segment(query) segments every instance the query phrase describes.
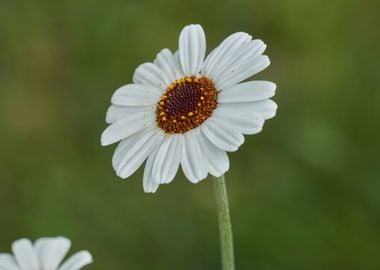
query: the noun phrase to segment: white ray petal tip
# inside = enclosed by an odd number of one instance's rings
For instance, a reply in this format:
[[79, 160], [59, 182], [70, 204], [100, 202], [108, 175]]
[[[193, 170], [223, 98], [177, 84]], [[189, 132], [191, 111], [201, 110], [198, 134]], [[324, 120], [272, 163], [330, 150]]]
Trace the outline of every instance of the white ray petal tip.
[[191, 178], [193, 179], [188, 179], [191, 183], [196, 184], [202, 181], [203, 179], [204, 181], [207, 177], [207, 173], [206, 176], [202, 176], [200, 179]]
[[130, 175], [124, 172], [126, 171], [123, 171], [123, 168], [118, 168], [120, 169], [115, 170], [117, 176], [122, 179], [124, 180], [128, 178]]
[[156, 193], [157, 189], [158, 191], [159, 184], [153, 183], [155, 184], [149, 183], [151, 184], [147, 184], [143, 185], [144, 192], [147, 193]]
[[201, 25], [199, 24], [190, 24], [188, 25], [187, 25], [184, 27], [183, 28], [181, 31], [181, 33], [185, 31], [188, 31], [193, 29], [199, 31], [199, 30], [203, 31], [203, 29]]
[[278, 108], [278, 104], [272, 100], [271, 99], [267, 100], [271, 102], [271, 106], [272, 106], [268, 114], [265, 118], [265, 120], [267, 120], [275, 117], [277, 113]]
[[270, 59], [267, 55], [263, 55], [261, 56], [262, 58], [262, 62], [266, 64], [266, 65], [270, 65], [271, 61], [270, 63]]
[[101, 137], [101, 141], [100, 141], [102, 146], [106, 146], [112, 144], [107, 137], [108, 137], [107, 130], [108, 132], [108, 128], [107, 128], [102, 132]]
[[220, 173], [214, 172], [213, 171], [212, 176], [216, 177], [220, 177], [225, 173]]
[[144, 189], [144, 192], [147, 193], [152, 194], [156, 193], [156, 192], [158, 188], [156, 189]]
[[266, 81], [271, 89], [271, 90], [276, 91], [277, 87], [276, 83], [275, 83], [271, 81]]
[[26, 238], [22, 238], [17, 240], [12, 243], [12, 248], [13, 252], [16, 248], [17, 251], [17, 249], [26, 245], [32, 245], [31, 241], [28, 239]]
[[252, 39], [252, 35], [250, 35], [250, 34], [246, 32], [240, 31], [241, 32], [236, 32], [230, 36], [234, 35], [238, 35], [243, 37], [243, 36], [247, 38], [247, 40], [251, 40]]
[[86, 250], [82, 250], [84, 251], [81, 251], [77, 254], [80, 254], [81, 259], [83, 262], [83, 266], [87, 264], [89, 264], [93, 262], [93, 258], [90, 252]]
[[71, 240], [63, 236], [58, 236], [54, 238], [55, 240], [65, 244], [67, 245], [68, 244], [72, 245], [71, 244]]

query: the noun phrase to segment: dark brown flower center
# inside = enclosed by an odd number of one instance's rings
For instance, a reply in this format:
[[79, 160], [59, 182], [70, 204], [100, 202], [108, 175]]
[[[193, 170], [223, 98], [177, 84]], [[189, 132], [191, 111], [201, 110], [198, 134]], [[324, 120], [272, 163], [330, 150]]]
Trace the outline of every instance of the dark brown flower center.
[[204, 121], [210, 117], [217, 104], [217, 93], [213, 81], [205, 77], [196, 78], [194, 77], [186, 77], [172, 83], [166, 90], [157, 105], [156, 113], [157, 115], [156, 119], [159, 127], [167, 133], [173, 134], [176, 133], [184, 133], [201, 125]]

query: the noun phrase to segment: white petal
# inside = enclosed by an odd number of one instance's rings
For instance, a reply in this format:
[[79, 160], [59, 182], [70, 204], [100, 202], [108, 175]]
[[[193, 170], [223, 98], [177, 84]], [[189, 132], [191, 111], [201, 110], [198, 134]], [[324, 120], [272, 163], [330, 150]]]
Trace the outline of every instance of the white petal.
[[237, 63], [228, 67], [222, 74], [219, 79], [215, 79], [217, 89], [222, 90], [227, 89], [244, 80], [254, 75], [263, 70], [268, 66], [269, 66], [270, 62], [268, 57], [264, 55], [252, 57], [244, 61], [240, 61]]
[[224, 56], [227, 52], [232, 51], [239, 47], [244, 43], [249, 41], [253, 38], [248, 34], [243, 32], [238, 32], [229, 36], [216, 48], [208, 55], [205, 61], [202, 69], [202, 73], [206, 75], [208, 75], [211, 73], [215, 66], [219, 64], [219, 62], [223, 60]]
[[206, 48], [206, 41], [204, 31], [200, 25], [189, 25], [184, 27], [180, 34], [179, 41], [179, 54], [183, 72], [187, 76], [197, 75], [201, 69], [203, 62], [205, 54]]
[[153, 128], [154, 129], [143, 130], [142, 132], [135, 134], [135, 135], [124, 140], [119, 144], [115, 152], [113, 160], [113, 165], [116, 172], [118, 176], [124, 179], [127, 178], [134, 173], [151, 153], [155, 146], [161, 142], [163, 136], [163, 132], [159, 129]]
[[15, 258], [18, 264], [21, 268], [21, 269], [28, 270], [39, 270], [39, 266], [37, 256], [35, 252], [32, 244], [30, 240], [28, 239], [22, 239], [15, 241], [12, 245], [12, 250]]
[[183, 134], [173, 134], [166, 137], [160, 146], [158, 153], [153, 165], [152, 173], [154, 180], [158, 183], [170, 183], [174, 178], [178, 170], [180, 162], [182, 151]]
[[183, 78], [185, 76], [182, 70], [182, 66], [180, 60], [179, 52], [178, 50], [173, 54], [174, 64], [177, 68], [178, 69], [178, 73], [175, 74], [176, 81], [177, 80]]
[[223, 91], [219, 92], [218, 97], [218, 103], [244, 102], [258, 101], [267, 99], [275, 95], [276, 86], [274, 83], [267, 81], [250, 81], [248, 82], [241, 83]]
[[83, 267], [84, 266], [89, 264], [93, 262], [91, 254], [87, 251], [81, 251], [76, 253], [72, 256], [65, 262], [59, 268], [59, 270], [77, 270]]
[[273, 100], [267, 99], [268, 100], [264, 100], [252, 102], [230, 103], [220, 104], [218, 105], [224, 108], [228, 108], [228, 107], [232, 110], [236, 110], [237, 107], [239, 111], [244, 112], [244, 111], [248, 113], [255, 112], [262, 116], [265, 120], [269, 119], [275, 116], [276, 115], [277, 105]]
[[178, 79], [184, 77], [184, 74], [182, 73], [182, 69], [178, 59], [178, 53], [174, 56], [169, 49], [164, 49], [159, 53], [158, 53], [155, 60], [154, 59], [154, 64], [158, 66], [165, 74], [170, 80], [172, 82], [173, 82]]
[[159, 184], [153, 179], [152, 172], [154, 160], [156, 159], [159, 147], [159, 145], [158, 144], [148, 158], [146, 163], [145, 166], [143, 178], [143, 187], [145, 192], [148, 193], [155, 193], [157, 190], [159, 186]]
[[71, 243], [69, 239], [62, 237], [58, 237], [54, 238], [42, 238], [36, 241], [35, 248], [39, 258], [40, 266], [41, 264], [41, 269], [46, 270], [55, 270], [62, 261], [69, 249], [71, 245]]
[[183, 149], [181, 161], [182, 170], [190, 182], [196, 183], [205, 178], [206, 178], [208, 171], [207, 164], [207, 160], [206, 160], [198, 138], [200, 136], [199, 129], [193, 129], [183, 134]]
[[214, 176], [219, 177], [229, 170], [229, 160], [226, 152], [217, 147], [212, 143], [202, 134], [201, 138], [205, 156], [206, 156], [208, 164], [208, 170], [210, 174]]
[[276, 115], [277, 108], [278, 108], [277, 104], [273, 101], [269, 99], [267, 100], [260, 101], [254, 102], [252, 104], [252, 110], [253, 110], [258, 113], [266, 120], [272, 118]]
[[215, 67], [209, 73], [211, 78], [212, 78], [216, 81], [220, 80], [226, 76], [231, 68], [241, 64], [262, 54], [266, 47], [266, 45], [260, 40], [256, 39], [248, 42], [246, 42], [239, 47], [234, 50], [231, 50], [226, 53], [223, 58], [220, 59]]
[[20, 270], [20, 269], [17, 264], [14, 258], [11, 254], [1, 253], [0, 254], [0, 270]]
[[151, 125], [154, 123], [156, 116], [153, 110], [150, 112], [144, 112], [132, 114], [128, 116], [116, 121], [106, 128], [103, 132], [101, 136], [101, 143], [103, 146], [111, 144], [119, 141], [130, 136], [143, 129]]
[[244, 136], [239, 132], [238, 132], [232, 128], [225, 128], [217, 122], [215, 120], [212, 116], [206, 122], [202, 124], [201, 129], [202, 133], [216, 146], [221, 149], [229, 152], [236, 151], [240, 145], [244, 142]]
[[259, 133], [262, 129], [264, 122], [264, 118], [258, 113], [254, 111], [250, 110], [241, 109], [240, 103], [224, 105], [226, 104], [219, 104], [217, 109], [215, 109], [212, 115], [212, 120], [219, 124], [223, 129], [234, 130], [241, 133], [246, 134], [254, 134]]
[[141, 113], [146, 113], [150, 112], [155, 111], [156, 106], [127, 106], [115, 105], [111, 105], [108, 109], [106, 115], [106, 123], [111, 124], [118, 120], [127, 117], [132, 114]]
[[159, 89], [141, 84], [128, 84], [123, 86], [116, 90], [112, 97], [111, 102], [116, 105], [135, 106], [144, 106], [155, 105], [160, 100], [161, 94]]
[[153, 132], [151, 128], [146, 128], [132, 135], [125, 139], [120, 142], [119, 143], [116, 148], [112, 158], [112, 165], [114, 169], [116, 172], [120, 170], [122, 168], [123, 164], [121, 163], [126, 155], [130, 149], [140, 141], [142, 136], [149, 133], [149, 134]]
[[163, 90], [165, 90], [171, 82], [169, 77], [167, 77], [163, 71], [156, 65], [152, 63], [144, 63], [139, 66], [136, 70], [133, 76], [133, 82], [137, 84], [141, 84], [149, 86]]

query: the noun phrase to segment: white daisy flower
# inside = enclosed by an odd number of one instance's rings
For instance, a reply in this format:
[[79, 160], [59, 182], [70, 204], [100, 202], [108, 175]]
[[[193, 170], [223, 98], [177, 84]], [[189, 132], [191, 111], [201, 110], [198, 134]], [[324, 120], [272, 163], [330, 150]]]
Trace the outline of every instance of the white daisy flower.
[[217, 177], [223, 175], [229, 168], [229, 160], [226, 152], [236, 151], [244, 141], [244, 134], [255, 134], [261, 131], [265, 120], [274, 117], [277, 107], [276, 103], [269, 99], [275, 94], [276, 84], [266, 81], [257, 81], [241, 82], [266, 68], [270, 63], [269, 58], [263, 54], [266, 46], [261, 40], [253, 39], [248, 33], [238, 32], [229, 36], [205, 58], [206, 42], [204, 31], [200, 25], [187, 25], [181, 32], [179, 38], [179, 50], [173, 54], [169, 49], [163, 49], [152, 63], [144, 63], [137, 68], [133, 76], [133, 83], [123, 86], [116, 90], [111, 99], [112, 104], [107, 111], [106, 122], [110, 124], [100, 137], [103, 146], [119, 142], [112, 161], [116, 174], [123, 179], [132, 175], [147, 158], [144, 174], [143, 184], [145, 192], [155, 192], [160, 184], [169, 183], [174, 179], [180, 165], [189, 181], [196, 183], [205, 178], [208, 173]]
[[77, 270], [92, 262], [92, 255], [87, 251], [81, 251], [76, 253], [63, 263], [61, 263], [69, 249], [71, 245], [71, 243], [69, 239], [62, 237], [57, 237], [53, 238], [40, 238], [33, 245], [29, 239], [21, 239], [14, 242], [12, 246], [13, 255], [5, 253], [0, 253], [0, 270]]

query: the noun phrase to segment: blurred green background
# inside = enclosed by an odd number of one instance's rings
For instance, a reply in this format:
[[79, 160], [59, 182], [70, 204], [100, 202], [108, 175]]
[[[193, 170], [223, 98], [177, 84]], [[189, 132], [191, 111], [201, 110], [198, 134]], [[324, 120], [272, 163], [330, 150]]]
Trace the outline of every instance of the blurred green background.
[[179, 31], [188, 23], [201, 23], [206, 31], [209, 51], [228, 35], [237, 31], [245, 31], [267, 42], [272, 65], [255, 78], [271, 80], [278, 84], [278, 92], [274, 99], [279, 105], [278, 115], [266, 123], [264, 131], [258, 135], [246, 137], [246, 142], [238, 152], [230, 154], [231, 168], [227, 175], [236, 248], [237, 269], [277, 270], [364, 269], [380, 269], [380, 188], [379, 149], [380, 61], [379, 1], [305, 1], [301, 0], [281, 1], [211, 1], [207, 0], [179, 1], [142, 0], [138, 1], [101, 1], [97, 0], [35, 1], [1, 0], [0, 9], [0, 251], [9, 252], [12, 241], [21, 237], [35, 239], [42, 236], [65, 235], [73, 241], [72, 252], [82, 249], [91, 250], [95, 261], [87, 269], [219, 269], [219, 242], [212, 182], [208, 179], [196, 185], [190, 183], [180, 174], [171, 185], [163, 185], [155, 195], [142, 193], [142, 168], [127, 181], [119, 181], [110, 165], [114, 146], [102, 148], [99, 141], [111, 95], [116, 88], [131, 81], [134, 68], [141, 63], [152, 60], [164, 46], [176, 51]]

